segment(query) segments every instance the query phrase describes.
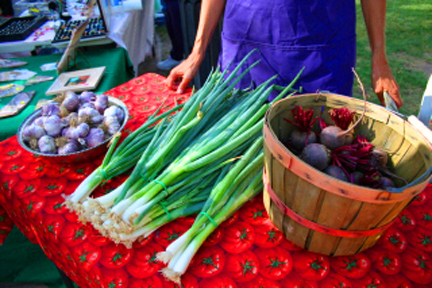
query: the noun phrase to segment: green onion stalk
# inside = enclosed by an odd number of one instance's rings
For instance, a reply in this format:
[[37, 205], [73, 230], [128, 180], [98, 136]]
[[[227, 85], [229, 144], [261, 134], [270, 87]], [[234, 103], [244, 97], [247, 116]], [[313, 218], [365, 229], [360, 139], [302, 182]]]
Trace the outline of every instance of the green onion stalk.
[[[168, 263], [167, 267], [162, 270], [164, 276], [173, 281], [180, 284], [180, 277], [184, 274], [192, 259], [204, 242], [209, 236], [219, 225], [233, 214], [245, 203], [262, 191], [262, 175], [263, 155], [262, 150], [257, 154], [253, 153], [255, 158], [251, 161], [251, 165], [243, 166], [246, 164], [240, 161], [233, 168], [219, 184], [214, 187], [203, 209], [195, 221], [192, 227], [179, 238], [167, 247], [167, 252], [162, 252], [157, 255], [158, 259]], [[244, 167], [244, 171], [241, 176], [235, 177], [239, 167]], [[228, 187], [229, 191], [228, 196], [223, 193], [222, 187]], [[175, 246], [175, 251], [172, 255], [168, 250], [173, 248]], [[214, 209], [217, 205], [220, 209]]]

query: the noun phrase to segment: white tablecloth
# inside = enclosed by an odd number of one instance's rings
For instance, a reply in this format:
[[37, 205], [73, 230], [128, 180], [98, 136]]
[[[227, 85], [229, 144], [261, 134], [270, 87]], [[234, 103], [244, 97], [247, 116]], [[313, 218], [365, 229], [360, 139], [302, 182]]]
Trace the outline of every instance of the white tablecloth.
[[108, 37], [119, 45], [127, 50], [130, 58], [134, 66], [135, 72], [137, 74], [139, 63], [143, 62], [147, 55], [151, 54], [154, 38], [154, 0], [142, 0], [142, 5], [143, 9], [141, 10], [113, 14], [111, 17], [110, 27]]

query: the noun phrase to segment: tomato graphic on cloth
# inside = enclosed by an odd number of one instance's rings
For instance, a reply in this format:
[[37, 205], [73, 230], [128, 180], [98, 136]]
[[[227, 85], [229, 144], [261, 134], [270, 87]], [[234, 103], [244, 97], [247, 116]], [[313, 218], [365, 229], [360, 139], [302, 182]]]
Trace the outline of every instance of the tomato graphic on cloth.
[[91, 231], [89, 227], [78, 223], [66, 223], [66, 224], [61, 233], [60, 236], [61, 241], [70, 247], [76, 246], [84, 242], [87, 238]]
[[269, 221], [262, 225], [258, 225], [254, 226], [255, 234], [255, 244], [260, 247], [265, 248], [269, 248], [277, 246], [283, 242], [284, 237], [282, 233]]
[[417, 207], [413, 206], [415, 207], [409, 207], [412, 209], [409, 209], [413, 216], [417, 225], [428, 229], [432, 229], [432, 212], [429, 206], [423, 206]]
[[280, 281], [281, 287], [286, 288], [317, 288], [319, 287], [317, 282], [315, 281], [309, 281], [301, 277], [296, 273], [293, 270], [289, 275], [282, 280]]
[[103, 268], [102, 266], [101, 271], [103, 287], [106, 288], [117, 288], [128, 287], [129, 277], [125, 270], [120, 268], [121, 269], [113, 269]]
[[49, 166], [48, 162], [43, 161], [40, 161], [36, 162], [29, 163], [25, 170], [20, 173], [20, 178], [24, 180], [29, 180], [39, 178], [45, 175], [46, 171], [47, 171]]
[[[17, 175], [11, 175], [7, 177], [1, 177], [4, 179], [0, 179], [0, 191], [3, 191], [7, 199], [10, 199], [11, 197], [11, 193], [12, 189], [16, 186], [20, 179], [19, 178]], [[2, 176], [0, 172], [0, 177]], [[1, 192], [0, 195], [2, 194]]]
[[78, 222], [78, 215], [77, 217], [76, 213], [72, 212], [68, 210], [64, 213], [64, 216], [68, 221], [73, 223]]
[[410, 245], [411, 245], [416, 248], [427, 252], [432, 252], [432, 231], [421, 227], [417, 227], [413, 232], [407, 233], [407, 238], [409, 241]]
[[280, 244], [281, 247], [289, 251], [299, 251], [303, 249], [285, 238], [281, 241], [283, 242]]
[[243, 283], [239, 283], [238, 288], [264, 288], [262, 287], [269, 288], [283, 288], [277, 281], [268, 279], [260, 275], [259, 274], [256, 278], [250, 281]]
[[98, 262], [101, 256], [101, 249], [98, 247], [88, 242], [87, 242], [78, 246], [73, 249], [73, 253], [75, 257], [75, 260], [78, 264], [78, 266], [86, 271], [90, 271], [94, 265]]
[[421, 206], [426, 204], [428, 199], [427, 193], [425, 192], [423, 192], [414, 197], [414, 199], [411, 203], [410, 205], [415, 206]]
[[412, 248], [408, 248], [402, 255], [402, 262], [403, 260], [402, 269], [402, 273], [410, 280], [416, 283], [421, 284], [429, 284], [432, 280], [432, 260], [428, 254], [423, 251], [416, 249]]
[[255, 278], [258, 274], [259, 266], [259, 262], [257, 257], [252, 251], [248, 250], [244, 252], [237, 254], [226, 254], [226, 262], [225, 266], [224, 271], [227, 275], [237, 282], [246, 282], [251, 280]]
[[196, 288], [200, 287], [201, 288], [198, 284], [196, 277], [188, 273], [185, 273], [181, 278], [181, 285], [176, 284], [175, 282], [169, 281], [165, 278], [162, 279], [162, 284], [164, 288]]
[[138, 240], [133, 243], [133, 247], [134, 249], [143, 247], [147, 245], [154, 237], [154, 233], [153, 233], [146, 237], [142, 237], [138, 239]]
[[62, 178], [44, 178], [42, 182], [40, 188], [37, 192], [39, 195], [44, 197], [56, 195], [62, 193], [68, 183], [67, 183], [66, 179]]
[[124, 266], [132, 259], [133, 253], [133, 249], [128, 249], [123, 245], [117, 245], [114, 243], [110, 243], [112, 244], [107, 245], [102, 248], [102, 256], [100, 262], [103, 266], [107, 268], [114, 269], [119, 268]]
[[239, 211], [236, 212], [230, 217], [218, 226], [224, 228], [229, 226], [236, 222], [238, 220], [239, 216]]
[[378, 273], [372, 270], [368, 273], [368, 274], [361, 278], [354, 281], [352, 281], [352, 284], [353, 288], [369, 288], [373, 287], [380, 288], [386, 288], [386, 286], [383, 280]]
[[228, 276], [222, 273], [216, 276], [211, 277], [202, 279], [199, 284], [199, 288], [237, 288], [237, 286], [233, 279], [232, 279]]
[[266, 210], [262, 202], [263, 201], [259, 202], [249, 202], [241, 209], [240, 214], [240, 218], [244, 221], [250, 224], [255, 225], [262, 225], [269, 221], [268, 215]]
[[404, 276], [400, 274], [392, 275], [386, 275], [382, 274], [381, 277], [385, 283], [387, 288], [413, 288], [412, 282], [409, 280]]
[[45, 199], [35, 194], [36, 195], [32, 195], [23, 199], [22, 202], [24, 204], [25, 214], [26, 212], [29, 216], [33, 217], [38, 213], [41, 211], [45, 204]]
[[402, 231], [410, 231], [414, 229], [415, 229], [416, 223], [412, 214], [408, 209], [404, 209], [398, 216], [395, 222], [394, 227], [397, 228]]
[[5, 231], [5, 230], [10, 231], [14, 225], [12, 221], [9, 217], [5, 210], [0, 206], [0, 230]]
[[94, 165], [87, 162], [88, 163], [80, 164], [78, 165], [70, 169], [70, 170], [66, 175], [67, 178], [71, 180], [83, 180], [95, 169]]
[[360, 253], [355, 255], [349, 256], [342, 256], [334, 257], [330, 258], [331, 266], [335, 271], [337, 273], [348, 278], [357, 279], [364, 277], [369, 271], [371, 267], [371, 263], [369, 258], [363, 253]]
[[203, 244], [204, 247], [211, 246], [218, 244], [222, 239], [225, 233], [225, 229], [220, 227], [219, 227], [213, 232], [212, 232]]
[[277, 280], [281, 280], [291, 272], [293, 265], [293, 261], [290, 253], [287, 251], [279, 247], [275, 247], [269, 249], [259, 248], [253, 251], [259, 260], [260, 264], [260, 268], [259, 273], [263, 276], [269, 279]]
[[381, 272], [388, 275], [392, 275], [397, 274], [400, 272], [402, 265], [402, 261], [399, 254], [390, 251], [379, 249], [374, 247], [366, 251], [367, 255], [371, 261], [372, 267]]
[[24, 151], [20, 146], [16, 145], [8, 145], [7, 147], [0, 152], [0, 158], [1, 160], [6, 162], [9, 161], [16, 159], [22, 155]]
[[293, 259], [295, 271], [302, 277], [308, 280], [316, 281], [324, 279], [330, 271], [330, 265], [328, 257], [314, 253], [305, 251], [298, 251], [293, 253]]
[[166, 247], [178, 238], [186, 231], [188, 230], [188, 226], [180, 225], [176, 223], [171, 223], [167, 225], [165, 225], [156, 231], [155, 241], [164, 247]]
[[255, 239], [255, 234], [254, 230], [251, 225], [243, 221], [237, 221], [237, 222], [225, 228], [225, 233], [223, 238], [219, 244], [224, 250], [230, 253], [240, 253], [245, 251], [250, 248], [253, 244]]
[[188, 271], [194, 275], [201, 278], [205, 278], [217, 275], [223, 270], [225, 263], [225, 252], [221, 248], [217, 247], [204, 247], [200, 248], [198, 252], [194, 257], [189, 267], [188, 266]]
[[146, 278], [154, 274], [166, 265], [156, 259], [156, 254], [164, 250], [162, 246], [156, 243], [152, 242], [145, 246], [134, 251], [134, 256], [130, 262], [126, 265], [126, 269], [133, 277], [141, 279]]
[[18, 182], [15, 189], [14, 188], [14, 193], [17, 197], [22, 198], [32, 195], [39, 189], [41, 183], [41, 179], [35, 179], [31, 180], [22, 180]]
[[51, 239], [56, 243], [58, 242], [60, 234], [65, 225], [65, 220], [63, 217], [55, 215], [45, 215], [43, 218], [43, 222], [45, 233]]
[[162, 283], [162, 282], [158, 276], [157, 275], [153, 275], [153, 276], [143, 279], [138, 279], [132, 278], [129, 282], [128, 288], [163, 288]]
[[6, 175], [17, 175], [20, 173], [25, 169], [26, 169], [27, 164], [22, 162], [20, 159], [15, 159], [5, 163], [2, 168], [2, 173]]
[[89, 235], [88, 240], [93, 244], [97, 246], [104, 246], [110, 243], [112, 243], [111, 240], [106, 237], [102, 236], [97, 230], [93, 229], [92, 228], [92, 232]]
[[390, 227], [383, 235], [378, 242], [377, 245], [383, 248], [396, 253], [402, 253], [407, 247], [407, 241], [403, 233], [402, 233], [397, 229], [393, 227]]
[[46, 171], [45, 175], [48, 177], [56, 178], [61, 177], [67, 174], [70, 170], [70, 168], [66, 165], [51, 164], [53, 165], [49, 166], [47, 170]]
[[68, 211], [68, 210], [64, 202], [65, 200], [63, 196], [61, 195], [54, 195], [56, 196], [51, 196], [46, 198], [46, 203], [44, 209], [45, 212], [49, 214], [62, 214]]
[[346, 278], [340, 275], [333, 272], [332, 271], [329, 275], [319, 282], [319, 284], [320, 288], [352, 288], [351, 282]]

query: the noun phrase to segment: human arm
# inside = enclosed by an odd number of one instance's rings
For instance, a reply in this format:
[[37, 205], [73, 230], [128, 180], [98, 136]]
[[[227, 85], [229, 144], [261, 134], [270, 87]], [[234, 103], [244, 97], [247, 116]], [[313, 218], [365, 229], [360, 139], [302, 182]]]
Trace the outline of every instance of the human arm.
[[377, 95], [382, 105], [384, 105], [383, 95], [384, 91], [387, 91], [395, 102], [399, 109], [403, 104], [399, 91], [399, 87], [393, 75], [386, 56], [385, 26], [386, 10], [386, 0], [361, 0], [363, 14], [365, 21], [371, 49], [372, 67], [372, 84], [374, 91]]
[[[193, 48], [190, 55], [180, 64], [172, 70], [166, 81], [167, 86], [171, 89], [177, 89], [178, 93], [183, 93], [189, 83], [196, 74], [201, 64], [205, 57], [205, 52], [214, 31], [218, 23], [226, 2], [226, 0], [203, 0], [201, 4], [200, 17], [196, 36]], [[178, 81], [180, 83], [177, 88]]]

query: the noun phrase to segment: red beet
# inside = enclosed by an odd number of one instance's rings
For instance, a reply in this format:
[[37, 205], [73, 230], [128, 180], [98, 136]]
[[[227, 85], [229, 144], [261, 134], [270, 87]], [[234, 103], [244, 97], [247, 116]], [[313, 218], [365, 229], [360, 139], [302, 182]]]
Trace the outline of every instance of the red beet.
[[336, 126], [327, 126], [327, 127], [323, 129], [320, 135], [320, 142], [324, 145], [331, 150], [337, 149], [337, 148], [348, 145], [352, 144], [354, 136], [350, 133], [346, 134], [342, 134], [345, 132], [342, 129]]
[[383, 189], [389, 188], [392, 187], [396, 187], [395, 184], [390, 178], [386, 177], [381, 177], [381, 184]]
[[387, 152], [383, 150], [378, 148], [374, 148], [372, 151], [372, 153], [371, 164], [375, 166], [386, 167], [388, 163], [389, 157], [388, 153]]
[[347, 181], [348, 179], [345, 173], [340, 167], [331, 165], [332, 166], [329, 166], [323, 171], [327, 174], [333, 177], [343, 181]]
[[303, 132], [298, 130], [294, 130], [291, 134], [289, 140], [290, 145], [292, 149], [298, 151], [302, 151], [305, 147], [306, 145], [317, 142], [317, 138], [315, 133], [308, 131], [310, 132]]
[[302, 160], [319, 170], [323, 170], [328, 166], [329, 166], [331, 160], [331, 156], [330, 152], [324, 145], [316, 143], [312, 143], [312, 144], [307, 145], [302, 152], [301, 157]]
[[360, 183], [360, 179], [364, 177], [364, 174], [362, 172], [357, 171], [353, 172], [350, 176], [350, 179], [351, 183], [359, 185]]
[[304, 109], [300, 106], [295, 106], [295, 108], [291, 110], [293, 117], [294, 121], [285, 118], [285, 120], [295, 126], [297, 129], [292, 132], [289, 139], [290, 148], [298, 152], [302, 151], [307, 144], [314, 143], [317, 141], [315, 133], [311, 130], [317, 118], [313, 118], [313, 109]]

